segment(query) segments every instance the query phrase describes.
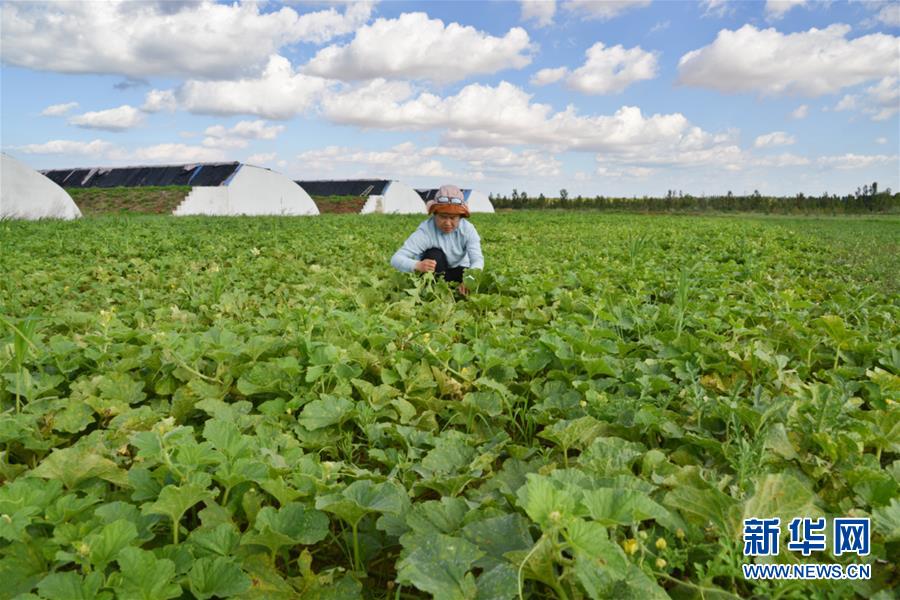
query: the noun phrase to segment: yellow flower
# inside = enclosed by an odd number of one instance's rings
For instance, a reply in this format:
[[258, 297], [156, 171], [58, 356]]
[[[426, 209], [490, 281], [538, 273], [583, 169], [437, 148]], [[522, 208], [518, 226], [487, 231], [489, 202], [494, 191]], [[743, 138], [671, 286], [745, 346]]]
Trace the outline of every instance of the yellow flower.
[[667, 546], [667, 541], [663, 538], [661, 537], [656, 540], [655, 545], [658, 550], [665, 550]]
[[633, 538], [628, 538], [623, 544], [623, 548], [627, 555], [634, 555], [637, 551], [639, 546], [639, 542]]
[[657, 568], [662, 569], [667, 565], [667, 562], [663, 559], [662, 558], [658, 558], [655, 563]]

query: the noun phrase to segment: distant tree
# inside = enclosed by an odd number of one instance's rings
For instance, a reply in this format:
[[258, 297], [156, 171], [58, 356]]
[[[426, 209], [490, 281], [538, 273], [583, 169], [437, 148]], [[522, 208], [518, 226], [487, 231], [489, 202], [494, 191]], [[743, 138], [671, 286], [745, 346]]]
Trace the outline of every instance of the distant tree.
[[513, 201], [515, 201], [519, 199], [519, 196], [518, 192], [516, 188], [513, 188], [511, 197]]
[[877, 188], [878, 186], [877, 181], [871, 184], [870, 191], [871, 191], [871, 195], [877, 195]]
[[733, 194], [731, 190], [728, 190], [726, 196], [728, 199], [733, 198]]
[[862, 189], [862, 195], [864, 196], [868, 196], [870, 195], [869, 190], [869, 186], [866, 184], [865, 183]]
[[568, 200], [568, 191], [564, 188], [560, 190], [559, 195], [560, 201], [564, 201]]

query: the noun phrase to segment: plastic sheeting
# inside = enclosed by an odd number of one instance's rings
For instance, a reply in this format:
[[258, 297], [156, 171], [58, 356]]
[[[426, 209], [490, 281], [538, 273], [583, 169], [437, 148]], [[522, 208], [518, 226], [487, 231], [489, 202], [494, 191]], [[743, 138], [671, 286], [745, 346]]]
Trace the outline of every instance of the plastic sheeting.
[[140, 166], [103, 168], [55, 169], [42, 172], [59, 186], [71, 188], [98, 188], [160, 186], [216, 186], [225, 184], [241, 167], [241, 162], [215, 163], [157, 166]]
[[44, 218], [67, 219], [74, 219], [81, 216], [81, 212], [67, 192], [45, 176], [5, 153], [0, 155], [0, 208], [0, 218], [36, 220]]
[[196, 186], [180, 205], [174, 210], [174, 215], [216, 215], [221, 216], [244, 215], [275, 215], [290, 216], [319, 215], [318, 208], [307, 193], [288, 178], [283, 175], [267, 169], [247, 165], [243, 165], [225, 185], [213, 186]]
[[383, 195], [385, 189], [390, 184], [390, 180], [362, 179], [358, 180], [298, 180], [294, 181], [299, 185], [311, 196], [358, 196]]

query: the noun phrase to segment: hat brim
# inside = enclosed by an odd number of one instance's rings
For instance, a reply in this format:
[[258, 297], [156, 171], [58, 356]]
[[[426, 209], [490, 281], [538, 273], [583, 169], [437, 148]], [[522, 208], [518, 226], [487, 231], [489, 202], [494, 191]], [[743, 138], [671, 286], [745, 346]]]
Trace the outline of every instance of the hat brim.
[[456, 215], [460, 215], [465, 217], [469, 217], [469, 210], [465, 204], [434, 203], [429, 208], [429, 214], [436, 213]]

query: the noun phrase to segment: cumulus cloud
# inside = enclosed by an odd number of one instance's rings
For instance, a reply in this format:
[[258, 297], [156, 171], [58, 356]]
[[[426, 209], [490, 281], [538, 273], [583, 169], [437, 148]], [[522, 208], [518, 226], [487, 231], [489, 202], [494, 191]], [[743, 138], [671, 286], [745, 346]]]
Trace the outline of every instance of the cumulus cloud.
[[382, 77], [386, 78], [419, 79], [442, 83], [458, 81], [472, 75], [493, 73], [508, 68], [521, 68], [530, 63], [531, 46], [527, 32], [519, 27], [511, 28], [503, 38], [491, 36], [472, 27], [453, 23], [446, 25], [439, 19], [430, 19], [425, 13], [406, 13], [395, 19], [377, 19], [374, 23], [360, 28], [350, 44], [330, 46], [319, 51], [304, 68], [305, 73], [340, 80], [364, 80]]
[[226, 149], [243, 148], [249, 145], [249, 140], [273, 140], [286, 128], [281, 125], [267, 125], [265, 121], [257, 120], [255, 121], [241, 121], [231, 128], [227, 128], [221, 125], [209, 126], [204, 133], [207, 137], [202, 142], [203, 147]]
[[171, 164], [201, 162], [219, 162], [227, 160], [226, 154], [218, 149], [169, 143], [140, 148], [129, 154], [131, 158], [147, 163], [164, 164]]
[[40, 114], [42, 116], [63, 116], [73, 109], [79, 106], [78, 102], [68, 102], [70, 103], [57, 104], [46, 107]]
[[825, 156], [817, 158], [817, 163], [823, 167], [839, 169], [844, 170], [870, 167], [874, 165], [894, 163], [896, 165], [900, 160], [900, 156], [894, 155], [859, 155], [851, 153], [838, 156]]
[[282, 125], [268, 125], [264, 120], [257, 120], [253, 121], [241, 121], [231, 128], [226, 128], [221, 125], [210, 126], [203, 132], [208, 136], [223, 138], [226, 137], [236, 137], [245, 139], [264, 140], [273, 140], [286, 128]]
[[572, 72], [565, 80], [568, 88], [587, 94], [619, 93], [634, 82], [655, 78], [657, 72], [657, 61], [654, 53], [644, 51], [639, 47], [626, 49], [619, 45], [608, 48], [600, 41], [586, 51], [586, 63]]
[[604, 21], [612, 19], [629, 10], [649, 6], [652, 0], [570, 0], [563, 5], [566, 9], [589, 19], [594, 19]]
[[788, 153], [784, 153], [777, 155], [754, 158], [751, 162], [752, 166], [778, 168], [809, 165], [811, 161], [808, 158]]
[[900, 4], [890, 3], [885, 6], [883, 6], [876, 17], [879, 22], [890, 27], [900, 27]]
[[98, 129], [110, 131], [124, 131], [138, 126], [144, 121], [144, 114], [138, 109], [128, 105], [123, 105], [113, 109], [89, 112], [71, 117], [68, 122], [79, 127], [90, 129]]
[[224, 115], [245, 114], [280, 120], [288, 119], [307, 110], [330, 84], [328, 80], [295, 72], [288, 60], [280, 56], [271, 56], [262, 76], [231, 81], [211, 81], [189, 80], [175, 92], [180, 107], [194, 113]]
[[564, 78], [568, 73], [568, 69], [565, 67], [561, 67], [557, 68], [549, 68], [541, 69], [531, 77], [530, 82], [532, 85], [541, 86], [554, 83]]
[[260, 12], [261, 3], [249, 2], [222, 4], [209, 0], [194, 3], [109, 1], [97, 2], [7, 2], [3, 7], [2, 31], [4, 62], [32, 69], [74, 73], [115, 73], [136, 79], [154, 75], [228, 79], [257, 71], [284, 45], [305, 41], [320, 43], [353, 30], [369, 20], [372, 2], [348, 3], [342, 13], [331, 9], [300, 15], [289, 6], [270, 12]]
[[271, 152], [273, 153], [259, 153], [253, 154], [247, 157], [245, 162], [248, 164], [258, 165], [272, 163], [276, 161], [277, 157], [277, 153]]
[[145, 97], [145, 101], [141, 108], [144, 112], [153, 113], [163, 111], [173, 111], [177, 109], [178, 103], [173, 90], [154, 90], [147, 93]]
[[834, 111], [853, 111], [857, 110], [869, 116], [875, 121], [880, 121], [888, 119], [900, 110], [900, 80], [896, 77], [886, 77], [875, 85], [867, 88], [861, 94], [846, 94], [834, 107]]
[[785, 14], [795, 7], [803, 6], [807, 4], [807, 0], [767, 0], [765, 8], [766, 17], [770, 20], [778, 20], [784, 17]]
[[782, 131], [776, 131], [770, 133], [758, 136], [755, 140], [754, 147], [761, 148], [781, 146], [794, 144], [796, 141], [795, 137], [788, 134]]
[[879, 137], [875, 139], [875, 143], [882, 145], [886, 144], [888, 140], [887, 139], [886, 137]]
[[[556, 176], [561, 173], [561, 163], [551, 154], [535, 149], [527, 149], [517, 152], [506, 147], [472, 148], [446, 145], [419, 147], [409, 141], [386, 150], [366, 151], [336, 146], [307, 151], [297, 156], [305, 172], [344, 170], [348, 166], [355, 167], [359, 175], [377, 173], [384, 175], [395, 174], [426, 177], [463, 177], [470, 179], [511, 176], [528, 177], [534, 176], [547, 177]], [[445, 165], [446, 159], [462, 163], [462, 170], [455, 170]]]
[[20, 146], [16, 149], [28, 154], [65, 154], [89, 156], [100, 156], [108, 152], [113, 148], [113, 144], [103, 140], [96, 139], [89, 142], [74, 141], [68, 140], [53, 140], [40, 144], [31, 144]]
[[567, 88], [587, 94], [604, 94], [621, 92], [634, 82], [654, 78], [657, 73], [657, 59], [654, 53], [644, 51], [639, 47], [626, 49], [619, 45], [608, 48], [598, 41], [586, 51], [586, 60], [584, 64], [570, 73], [566, 67], [540, 69], [530, 80], [533, 85], [546, 85], [564, 79]]
[[760, 30], [749, 24], [735, 31], [721, 30], [712, 44], [686, 54], [679, 60], [679, 81], [683, 84], [714, 89], [724, 92], [743, 92], [754, 91], [766, 94], [799, 94], [814, 96], [834, 93], [846, 87], [893, 75], [900, 60], [900, 38], [880, 33], [872, 34], [853, 39], [846, 39], [851, 27], [841, 24], [834, 24], [822, 30], [813, 28], [806, 32], [784, 34], [772, 29]]
[[521, 0], [521, 19], [524, 21], [533, 21], [537, 27], [545, 27], [552, 24], [556, 9], [556, 0]]
[[423, 157], [417, 152], [414, 143], [404, 143], [383, 151], [368, 151], [336, 146], [329, 146], [325, 148], [306, 151], [298, 155], [299, 167], [304, 176], [319, 177], [321, 173], [350, 172], [360, 176], [394, 177], [399, 175], [445, 177], [451, 177], [457, 175], [445, 167], [439, 160]]
[[805, 103], [799, 106], [791, 113], [791, 117], [798, 120], [806, 118], [808, 115], [808, 111], [809, 107]]
[[569, 150], [642, 153], [648, 148], [664, 146], [673, 151], [695, 151], [721, 143], [721, 139], [692, 126], [681, 113], [645, 115], [636, 107], [623, 106], [614, 115], [582, 116], [571, 106], [560, 112], [553, 112], [551, 105], [530, 102], [532, 96], [506, 81], [494, 86], [470, 84], [454, 95], [444, 98], [428, 93], [415, 94], [408, 83], [376, 80], [356, 89], [327, 96], [322, 101], [322, 114], [333, 122], [371, 128], [403, 130], [445, 129], [444, 139], [469, 146], [538, 145], [557, 151]]

